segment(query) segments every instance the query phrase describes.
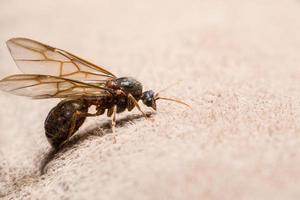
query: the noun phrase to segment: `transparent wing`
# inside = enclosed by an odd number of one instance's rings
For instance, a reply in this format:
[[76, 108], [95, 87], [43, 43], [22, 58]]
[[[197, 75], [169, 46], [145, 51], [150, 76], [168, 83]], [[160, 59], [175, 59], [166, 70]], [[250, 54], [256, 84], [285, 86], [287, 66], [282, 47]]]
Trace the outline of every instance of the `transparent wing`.
[[116, 77], [112, 73], [106, 70], [72, 54], [60, 49], [52, 47], [30, 39], [24, 38], [14, 38], [7, 41], [7, 45], [9, 49], [12, 56], [20, 70], [24, 73], [29, 74], [42, 74], [65, 78], [76, 80], [83, 82], [92, 83], [101, 83], [105, 80]]
[[18, 74], [16, 75], [8, 76], [0, 81], [0, 89], [7, 92], [17, 95], [24, 96], [41, 99], [48, 98], [69, 98], [83, 96], [105, 96], [109, 94], [108, 89], [103, 87], [92, 84], [83, 83], [79, 81], [58, 77], [46, 75], [24, 74]]

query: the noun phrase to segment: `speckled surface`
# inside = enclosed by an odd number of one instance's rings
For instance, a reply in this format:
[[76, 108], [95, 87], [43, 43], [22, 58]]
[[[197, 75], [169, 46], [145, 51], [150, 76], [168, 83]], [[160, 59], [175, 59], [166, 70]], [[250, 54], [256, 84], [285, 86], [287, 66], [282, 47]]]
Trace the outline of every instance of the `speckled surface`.
[[116, 1], [29, 1], [2, 0], [0, 4], [0, 77], [19, 72], [5, 46], [5, 40], [17, 36], [28, 37], [69, 51], [102, 66], [119, 76], [133, 76], [142, 82], [146, 89], [158, 90], [177, 80], [182, 80], [181, 84], [165, 92], [165, 96], [175, 96], [188, 102], [194, 109], [188, 110], [182, 106], [166, 102], [158, 102], [158, 112], [152, 115], [153, 121], [146, 120], [138, 115], [137, 111], [123, 113], [119, 116], [117, 144], [112, 144], [108, 117], [103, 116], [88, 120], [66, 147], [54, 156], [45, 168], [45, 174], [40, 176], [40, 167], [46, 156], [50, 157], [50, 147], [44, 135], [43, 122], [49, 110], [57, 104], [57, 100], [32, 100], [0, 92], [0, 198], [7, 199], [175, 199], [300, 199], [300, 39], [300, 2], [295, 0], [279, 1], [269, 0], [241, 1], [235, 0], [225, 1], [158, 1], [134, 0]]

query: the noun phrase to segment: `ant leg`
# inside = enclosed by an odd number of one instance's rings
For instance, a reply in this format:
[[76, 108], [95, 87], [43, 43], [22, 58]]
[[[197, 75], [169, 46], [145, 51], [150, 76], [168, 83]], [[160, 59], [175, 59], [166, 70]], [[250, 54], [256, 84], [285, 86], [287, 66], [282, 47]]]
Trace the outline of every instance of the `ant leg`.
[[117, 105], [114, 105], [113, 108], [112, 114], [111, 118], [112, 116], [111, 121], [112, 119], [111, 123], [113, 135], [113, 142], [115, 145], [116, 141], [116, 132], [115, 128], [116, 124], [116, 119]]
[[93, 113], [80, 113], [79, 115], [83, 117], [93, 117], [101, 115], [102, 114], [95, 113], [91, 114]]
[[150, 119], [149, 118], [146, 114], [147, 113], [143, 112], [135, 98], [130, 94], [129, 93], [128, 97], [134, 104], [136, 108], [137, 106], [137, 108], [143, 115], [146, 119]]
[[68, 138], [71, 137], [74, 132], [74, 130], [76, 126], [76, 122], [79, 117], [83, 117], [82, 116], [84, 113], [77, 111], [73, 114], [73, 115], [70, 121], [71, 121], [72, 124], [71, 125], [69, 132]]
[[73, 115], [70, 121], [72, 122], [72, 124], [70, 128], [69, 134], [69, 138], [72, 135], [76, 126], [76, 121], [79, 119], [77, 118], [88, 117], [92, 117], [101, 115], [102, 114], [97, 112], [92, 114], [93, 113], [86, 113], [78, 111], [76, 111]]
[[76, 111], [77, 115], [81, 116], [82, 117], [93, 117], [101, 115], [104, 113], [104, 110], [97, 110], [96, 113], [85, 113], [77, 111], [77, 113]]

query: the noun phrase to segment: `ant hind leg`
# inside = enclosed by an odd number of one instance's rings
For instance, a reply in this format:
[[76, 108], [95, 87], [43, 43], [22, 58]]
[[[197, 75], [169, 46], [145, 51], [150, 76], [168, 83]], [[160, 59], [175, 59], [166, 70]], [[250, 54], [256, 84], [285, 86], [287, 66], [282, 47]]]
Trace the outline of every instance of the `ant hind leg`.
[[111, 118], [111, 124], [113, 136], [113, 142], [115, 145], [116, 141], [116, 135], [117, 137], [115, 128], [116, 126], [116, 117], [117, 109], [117, 105], [114, 105], [113, 108]]

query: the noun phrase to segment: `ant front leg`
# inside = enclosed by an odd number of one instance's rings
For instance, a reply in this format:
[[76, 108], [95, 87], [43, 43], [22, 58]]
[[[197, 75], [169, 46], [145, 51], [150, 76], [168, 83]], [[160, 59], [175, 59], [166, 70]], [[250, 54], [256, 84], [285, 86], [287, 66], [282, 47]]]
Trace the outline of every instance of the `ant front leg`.
[[146, 119], [150, 119], [149, 118], [145, 112], [143, 112], [135, 98], [130, 94], [128, 94], [128, 99], [133, 103], [136, 108], [137, 106], [137, 108], [143, 115]]

